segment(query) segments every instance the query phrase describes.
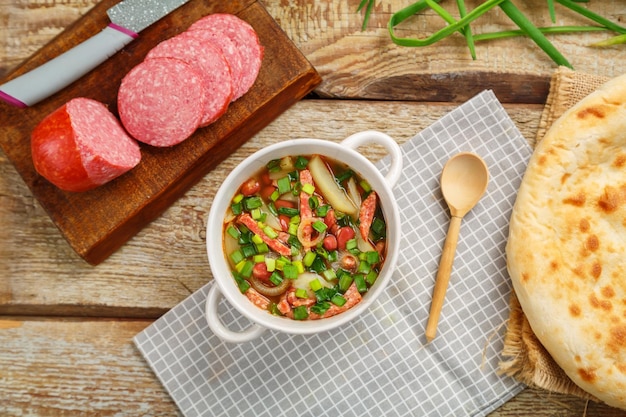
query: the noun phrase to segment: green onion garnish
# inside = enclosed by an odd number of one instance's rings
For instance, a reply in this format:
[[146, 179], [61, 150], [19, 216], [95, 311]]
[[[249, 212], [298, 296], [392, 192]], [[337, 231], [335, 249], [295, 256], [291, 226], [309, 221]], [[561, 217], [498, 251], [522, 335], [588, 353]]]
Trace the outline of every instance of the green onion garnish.
[[262, 199], [261, 198], [257, 196], [252, 196], [254, 197], [249, 197], [244, 199], [243, 202], [245, 210], [250, 211], [254, 209], [259, 208], [263, 205]]
[[232, 237], [235, 239], [238, 239], [240, 235], [240, 234], [239, 230], [232, 225], [229, 225], [228, 229], [227, 227], [227, 233]]
[[270, 172], [277, 172], [281, 170], [280, 161], [281, 163], [280, 159], [276, 159], [269, 161], [266, 165], [266, 169]]
[[372, 269], [365, 277], [365, 279], [367, 283], [371, 287], [375, 282], [378, 276], [378, 273], [374, 270]]
[[340, 307], [344, 305], [347, 301], [344, 297], [338, 294], [336, 294], [336, 295], [332, 297], [330, 301], [334, 304]]
[[291, 182], [288, 176], [284, 176], [277, 180], [278, 193], [281, 195], [291, 191]]
[[303, 259], [303, 264], [307, 267], [311, 267], [311, 266], [316, 258], [317, 257], [316, 253], [312, 251], [308, 251], [305, 255]]
[[275, 285], [277, 286], [281, 284], [283, 281], [283, 279], [279, 273], [275, 272], [273, 272], [270, 276], [269, 280]]
[[322, 285], [318, 278], [314, 279], [315, 280], [310, 281], [309, 285], [310, 287], [314, 292], [320, 290], [322, 287]]
[[308, 184], [303, 184], [301, 190], [302, 191], [309, 195], [311, 195], [314, 193], [315, 189], [314, 185], [312, 184], [306, 183]]
[[323, 315], [331, 306], [330, 302], [324, 301], [323, 302], [319, 302], [312, 306], [311, 308], [311, 312], [312, 312], [319, 315]]
[[345, 273], [340, 276], [338, 284], [339, 290], [340, 292], [345, 293], [353, 282], [353, 277], [350, 273]]
[[305, 169], [308, 164], [309, 160], [302, 156], [298, 156], [295, 161], [294, 166], [297, 168], [295, 169], [301, 170]]
[[271, 227], [269, 226], [265, 226], [263, 229], [263, 231], [269, 238], [274, 239], [278, 237], [278, 233]]
[[246, 261], [241, 269], [240, 273], [243, 277], [248, 278], [252, 275], [252, 271], [254, 266], [254, 263], [250, 261]]
[[283, 207], [285, 206], [277, 208], [278, 214], [281, 214], [289, 217], [293, 217], [299, 215], [299, 211], [297, 208], [287, 207]]
[[292, 264], [285, 264], [283, 268], [283, 272], [284, 278], [289, 279], [296, 279], [298, 276], [298, 270], [296, 266]]
[[240, 202], [238, 203], [231, 204], [231, 211], [232, 211], [234, 215], [238, 215], [242, 213], [243, 211], [243, 204]]
[[363, 293], [367, 291], [367, 287], [365, 279], [363, 274], [355, 274], [353, 277], [357, 290], [361, 293]]
[[237, 264], [246, 258], [244, 256], [240, 249], [239, 248], [238, 250], [236, 250], [230, 254], [230, 258], [234, 264]]
[[293, 309], [293, 316], [295, 320], [303, 320], [307, 318], [308, 318], [308, 312], [306, 306], [298, 306]]
[[327, 227], [327, 226], [323, 221], [319, 220], [316, 220], [312, 225], [313, 229], [320, 233], [324, 233], [326, 231]]

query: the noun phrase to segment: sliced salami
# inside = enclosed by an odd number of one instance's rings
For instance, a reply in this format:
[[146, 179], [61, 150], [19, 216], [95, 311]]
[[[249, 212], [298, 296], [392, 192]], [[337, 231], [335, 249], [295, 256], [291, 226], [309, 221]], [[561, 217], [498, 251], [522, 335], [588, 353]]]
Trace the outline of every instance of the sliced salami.
[[122, 80], [118, 94], [118, 111], [122, 122], [127, 131], [138, 140], [153, 146], [164, 147], [176, 145], [191, 136], [201, 124], [206, 106], [208, 87], [204, 78], [194, 67], [181, 60], [172, 58], [152, 58], [144, 61], [133, 68]]
[[74, 192], [86, 191], [111, 181], [135, 167], [140, 162], [141, 156], [139, 146], [126, 132], [120, 123], [104, 104], [88, 98], [74, 98], [45, 117], [34, 129], [31, 136], [31, 149], [34, 166], [39, 174], [61, 189]]
[[180, 59], [196, 68], [201, 74], [205, 80], [208, 88], [206, 105], [200, 125], [206, 126], [213, 122], [226, 112], [233, 95], [231, 70], [229, 65], [220, 49], [208, 42], [203, 41], [187, 32], [183, 32], [179, 35], [164, 41], [155, 46], [147, 55], [145, 59], [162, 58], [173, 58]]
[[193, 29], [183, 33], [190, 34], [203, 42], [211, 44], [217, 47], [223, 54], [229, 65], [231, 72], [231, 86], [233, 94], [232, 101], [236, 100], [236, 95], [240, 86], [244, 71], [243, 66], [243, 60], [240, 52], [234, 42], [229, 38], [215, 31], [211, 30]]
[[207, 36], [211, 36], [216, 39], [219, 38], [228, 38], [233, 42], [240, 56], [242, 68], [242, 76], [236, 89], [234, 95], [235, 100], [247, 92], [253, 85], [259, 73], [264, 53], [264, 49], [260, 42], [257, 34], [252, 26], [243, 20], [234, 15], [217, 13], [205, 16], [197, 21], [189, 27], [189, 31], [199, 30], [208, 32]]

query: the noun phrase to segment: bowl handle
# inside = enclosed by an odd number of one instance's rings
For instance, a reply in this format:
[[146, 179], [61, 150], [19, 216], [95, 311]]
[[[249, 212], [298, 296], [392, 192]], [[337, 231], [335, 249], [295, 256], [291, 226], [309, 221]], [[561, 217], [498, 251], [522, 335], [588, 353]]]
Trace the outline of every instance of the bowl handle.
[[401, 174], [403, 162], [401, 149], [397, 142], [387, 135], [377, 131], [370, 130], [356, 133], [350, 136], [340, 143], [355, 150], [360, 146], [370, 143], [378, 144], [385, 148], [389, 153], [391, 157], [391, 162], [389, 170], [385, 176], [385, 180], [391, 188], [396, 184]]
[[236, 332], [229, 329], [225, 326], [219, 317], [217, 309], [220, 301], [223, 296], [217, 284], [214, 283], [210, 289], [207, 297], [206, 306], [206, 317], [208, 324], [211, 329], [218, 337], [224, 341], [232, 343], [243, 343], [255, 339], [265, 332], [266, 328], [255, 324], [240, 332]]

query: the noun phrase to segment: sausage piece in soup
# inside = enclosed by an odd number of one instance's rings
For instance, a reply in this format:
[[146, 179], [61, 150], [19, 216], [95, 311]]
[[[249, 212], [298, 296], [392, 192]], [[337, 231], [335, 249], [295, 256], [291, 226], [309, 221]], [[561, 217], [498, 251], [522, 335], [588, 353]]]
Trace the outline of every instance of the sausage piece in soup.
[[224, 222], [223, 245], [233, 276], [240, 290], [257, 306], [273, 314], [297, 320], [320, 319], [340, 314], [360, 302], [364, 293], [375, 283], [386, 257], [386, 224], [375, 190], [357, 173], [343, 164], [321, 155], [299, 155], [273, 160], [243, 183], [234, 195]]

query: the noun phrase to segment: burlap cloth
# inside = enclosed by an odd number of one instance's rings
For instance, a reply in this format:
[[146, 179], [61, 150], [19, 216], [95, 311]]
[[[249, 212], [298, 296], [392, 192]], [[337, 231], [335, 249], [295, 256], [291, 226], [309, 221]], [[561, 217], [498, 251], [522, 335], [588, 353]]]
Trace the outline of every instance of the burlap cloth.
[[[574, 384], [571, 380], [556, 363], [542, 345], [533, 332], [524, 314], [514, 291], [510, 300], [511, 310], [502, 354], [503, 360], [500, 364], [500, 371], [504, 374], [512, 376], [518, 380], [531, 387], [541, 388], [553, 392], [573, 395], [586, 399], [596, 400], [595, 398]], [[565, 67], [561, 67], [556, 70], [551, 79], [549, 94], [541, 118], [535, 142], [530, 144], [533, 146], [541, 140], [553, 122], [557, 119], [568, 109], [609, 79], [592, 75], [573, 71]]]

